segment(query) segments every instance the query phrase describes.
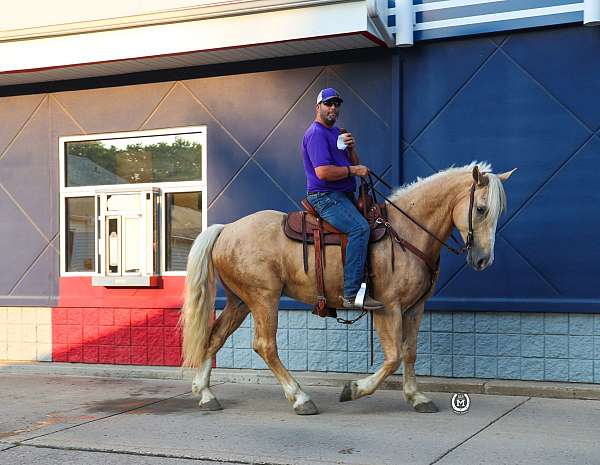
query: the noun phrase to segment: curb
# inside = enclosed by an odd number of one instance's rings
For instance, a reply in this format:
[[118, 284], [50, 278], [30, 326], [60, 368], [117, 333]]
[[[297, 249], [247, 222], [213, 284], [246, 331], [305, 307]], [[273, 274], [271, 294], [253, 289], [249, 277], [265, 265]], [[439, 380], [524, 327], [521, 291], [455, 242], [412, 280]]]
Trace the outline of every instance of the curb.
[[[600, 400], [600, 384], [486, 379], [462, 378], [446, 378], [418, 376], [417, 380], [421, 389], [426, 392], [459, 392], [475, 394], [540, 397], [570, 399]], [[170, 380], [191, 380], [196, 370], [173, 367], [165, 367], [122, 365], [111, 365], [47, 362], [16, 362], [0, 361], [0, 373], [11, 374], [39, 374], [49, 376], [76, 376], [118, 378], [140, 378]], [[212, 370], [211, 383], [266, 384], [278, 384], [269, 370], [233, 369], [216, 368]], [[342, 388], [347, 382], [366, 375], [355, 373], [311, 372], [293, 372], [294, 377], [304, 386], [324, 386]], [[390, 390], [402, 390], [402, 375], [391, 375], [379, 389]]]

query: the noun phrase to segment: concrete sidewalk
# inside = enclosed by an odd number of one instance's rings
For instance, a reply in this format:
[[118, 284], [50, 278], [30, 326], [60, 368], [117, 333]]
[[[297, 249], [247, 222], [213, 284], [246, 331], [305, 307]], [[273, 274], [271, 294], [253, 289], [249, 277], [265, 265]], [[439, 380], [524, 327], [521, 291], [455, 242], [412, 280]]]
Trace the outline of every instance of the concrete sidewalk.
[[425, 464], [541, 464], [580, 465], [600, 463], [600, 451], [597, 440], [600, 429], [600, 401], [472, 394], [470, 412], [459, 416], [452, 412], [449, 393], [430, 393], [440, 409], [438, 414], [418, 414], [411, 409], [397, 390], [380, 391], [371, 397], [345, 403], [338, 403], [340, 388], [313, 386], [306, 389], [322, 412], [319, 416], [299, 417], [294, 414], [278, 385], [222, 383], [215, 386], [214, 391], [225, 409], [220, 412], [200, 412], [191, 396], [189, 381], [57, 376], [38, 374], [9, 374], [0, 370], [0, 387], [4, 395], [0, 415], [0, 465], [37, 464], [148, 464], [182, 465], [226, 463], [287, 464], [311, 465], [328, 464], [378, 465]]

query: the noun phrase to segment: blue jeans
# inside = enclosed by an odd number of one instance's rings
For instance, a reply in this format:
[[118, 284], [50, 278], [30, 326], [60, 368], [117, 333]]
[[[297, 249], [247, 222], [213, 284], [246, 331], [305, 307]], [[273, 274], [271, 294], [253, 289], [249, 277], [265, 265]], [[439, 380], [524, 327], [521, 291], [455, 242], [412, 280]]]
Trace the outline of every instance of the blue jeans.
[[344, 297], [354, 297], [358, 291], [363, 280], [366, 258], [367, 258], [370, 229], [368, 223], [345, 193], [332, 191], [333, 192], [320, 192], [306, 195], [308, 200], [322, 218], [342, 232], [348, 234], [348, 240], [344, 268]]

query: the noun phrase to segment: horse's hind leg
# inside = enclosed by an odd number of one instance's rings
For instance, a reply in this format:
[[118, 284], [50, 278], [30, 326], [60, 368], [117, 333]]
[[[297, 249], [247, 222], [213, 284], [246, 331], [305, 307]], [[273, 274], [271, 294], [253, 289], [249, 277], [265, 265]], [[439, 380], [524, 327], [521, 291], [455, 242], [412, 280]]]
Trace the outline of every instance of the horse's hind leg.
[[276, 338], [278, 315], [277, 315], [279, 299], [279, 292], [274, 296], [257, 296], [253, 303], [250, 304], [254, 320], [254, 333], [253, 348], [260, 355], [271, 370], [282, 386], [286, 397], [293, 405], [294, 411], [300, 415], [311, 415], [319, 413], [317, 408], [307, 394], [303, 392], [298, 383], [283, 365], [277, 353]]
[[402, 319], [400, 310], [390, 310], [386, 309], [374, 313], [374, 325], [379, 336], [384, 355], [384, 362], [382, 367], [373, 374], [360, 380], [347, 382], [344, 387], [339, 400], [343, 402], [357, 399], [374, 393], [379, 386], [387, 377], [398, 369], [401, 361], [401, 351], [400, 336], [402, 329]]
[[241, 324], [247, 316], [249, 312], [248, 307], [236, 296], [226, 290], [228, 299], [223, 311], [212, 326], [205, 359], [198, 369], [192, 383], [192, 393], [201, 397], [199, 405], [202, 410], [221, 410], [222, 408], [219, 402], [211, 391], [209, 386], [212, 367], [212, 360], [217, 351], [222, 347], [226, 340]]
[[417, 337], [420, 323], [424, 310], [424, 303], [409, 310], [403, 316], [403, 352], [404, 372], [403, 389], [406, 400], [410, 403], [417, 412], [424, 413], [433, 413], [438, 412], [437, 406], [418, 389], [414, 367], [416, 359], [416, 355]]

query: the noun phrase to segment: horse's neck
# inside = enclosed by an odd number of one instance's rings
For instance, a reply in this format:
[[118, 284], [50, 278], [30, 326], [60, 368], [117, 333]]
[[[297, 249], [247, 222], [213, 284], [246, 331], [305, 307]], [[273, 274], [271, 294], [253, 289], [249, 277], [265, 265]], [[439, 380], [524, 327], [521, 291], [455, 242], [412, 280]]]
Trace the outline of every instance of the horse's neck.
[[[455, 205], [464, 195], [468, 195], [468, 191], [472, 178], [467, 173], [453, 173], [438, 178], [424, 181], [410, 188], [396, 196], [394, 202], [415, 220], [438, 238], [446, 242], [453, 228], [452, 213]], [[436, 259], [441, 248], [441, 244], [395, 209], [390, 205], [388, 212], [392, 224], [400, 235], [431, 257]]]

